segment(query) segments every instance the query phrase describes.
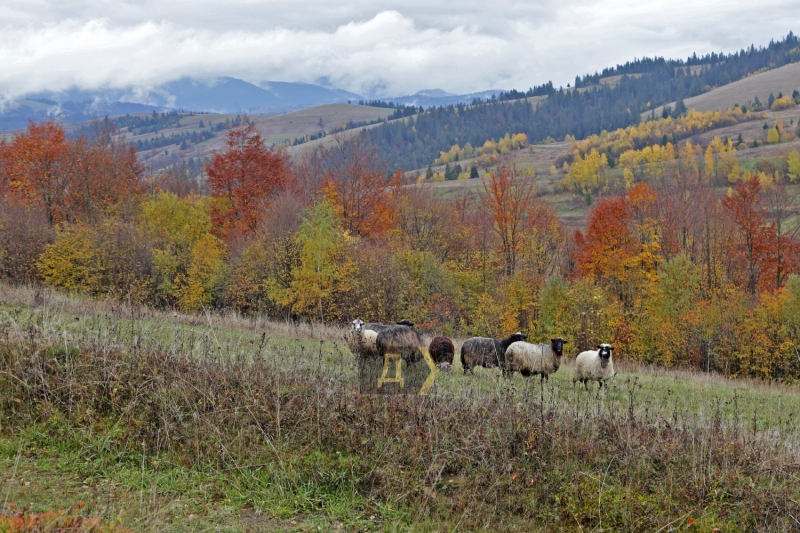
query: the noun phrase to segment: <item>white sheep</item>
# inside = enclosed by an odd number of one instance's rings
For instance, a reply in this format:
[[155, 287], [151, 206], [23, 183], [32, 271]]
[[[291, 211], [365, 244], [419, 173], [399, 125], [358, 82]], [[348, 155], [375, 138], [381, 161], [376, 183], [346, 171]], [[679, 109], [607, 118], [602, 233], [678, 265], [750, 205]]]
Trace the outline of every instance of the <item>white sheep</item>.
[[575, 363], [575, 369], [573, 379], [573, 388], [577, 381], [582, 381], [587, 391], [588, 389], [588, 381], [598, 380], [601, 389], [606, 381], [615, 376], [615, 372], [612, 357], [613, 347], [608, 344], [601, 344], [594, 350], [584, 351], [577, 356]]
[[359, 319], [352, 320], [351, 332], [347, 337], [348, 346], [355, 355], [359, 355], [363, 357], [377, 357], [377, 337], [379, 332], [384, 330], [388, 326], [374, 323], [365, 323]]
[[549, 374], [556, 372], [560, 366], [563, 353], [563, 345], [567, 343], [562, 337], [551, 339], [551, 344], [533, 344], [521, 341], [512, 343], [506, 351], [504, 373], [507, 377], [511, 377], [516, 370], [524, 376], [540, 374], [542, 382], [549, 379]]

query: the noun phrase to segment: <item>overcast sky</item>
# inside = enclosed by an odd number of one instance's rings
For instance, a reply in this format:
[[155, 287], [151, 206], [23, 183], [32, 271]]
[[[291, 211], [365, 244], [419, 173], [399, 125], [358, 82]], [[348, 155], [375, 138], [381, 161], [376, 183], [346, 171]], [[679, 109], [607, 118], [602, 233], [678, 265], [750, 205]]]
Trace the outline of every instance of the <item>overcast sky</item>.
[[671, 0], [516, 0], [498, 3], [484, 0], [410, 0], [402, 3], [383, 0], [234, 0], [3, 0], [0, 4], [0, 94], [12, 96], [39, 89], [149, 86], [185, 75], [198, 77], [231, 76], [253, 81], [295, 81], [325, 84], [370, 96], [397, 96], [435, 87], [459, 94], [495, 88], [522, 89], [551, 80], [558, 86], [572, 82], [576, 74], [589, 73], [636, 57], [657, 55], [683, 59], [692, 53], [731, 52], [754, 43], [758, 46], [800, 30], [799, 0]]

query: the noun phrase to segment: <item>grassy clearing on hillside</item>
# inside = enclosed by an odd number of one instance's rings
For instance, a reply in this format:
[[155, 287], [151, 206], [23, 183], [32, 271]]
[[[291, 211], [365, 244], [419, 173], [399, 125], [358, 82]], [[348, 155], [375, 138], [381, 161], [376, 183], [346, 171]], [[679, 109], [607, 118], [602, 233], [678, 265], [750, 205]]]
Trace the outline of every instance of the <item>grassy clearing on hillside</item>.
[[[744, 105], [754, 100], [756, 95], [762, 103], [766, 103], [770, 92], [777, 96], [780, 91], [785, 95], [791, 95], [793, 90], [800, 89], [800, 63], [792, 63], [778, 68], [766, 71], [716, 88], [710, 91], [691, 98], [687, 98], [684, 102], [687, 108], [702, 111], [708, 111], [723, 110], [731, 108], [736, 104]], [[660, 116], [663, 106], [654, 109], [655, 115]], [[642, 113], [642, 118], [646, 119], [650, 112]], [[675, 109], [675, 103], [666, 104]]]
[[798, 529], [800, 458], [800, 395], [797, 388], [616, 363], [621, 371], [604, 394], [572, 387], [570, 365], [559, 370], [542, 389], [538, 379], [503, 380], [497, 370], [478, 369], [475, 376], [464, 376], [458, 364], [453, 373], [441, 377], [431, 397], [359, 395], [354, 357], [336, 344], [341, 330], [316, 327], [315, 339], [289, 340], [303, 329], [229, 316], [177, 317], [6, 286], [0, 295], [0, 469], [8, 473], [0, 484], [3, 500], [40, 511], [86, 502], [85, 513], [143, 531], [457, 531], [534, 529], [552, 531], [668, 530], [779, 531]]

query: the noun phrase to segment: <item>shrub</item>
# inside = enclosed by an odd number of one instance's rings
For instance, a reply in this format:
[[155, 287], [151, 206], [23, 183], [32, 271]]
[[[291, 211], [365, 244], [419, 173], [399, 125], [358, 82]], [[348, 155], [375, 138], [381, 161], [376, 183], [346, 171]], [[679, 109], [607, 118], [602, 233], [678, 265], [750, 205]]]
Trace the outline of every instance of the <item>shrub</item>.
[[796, 106], [797, 105], [793, 98], [789, 96], [785, 96], [775, 100], [771, 106], [771, 110], [778, 111], [785, 109]]

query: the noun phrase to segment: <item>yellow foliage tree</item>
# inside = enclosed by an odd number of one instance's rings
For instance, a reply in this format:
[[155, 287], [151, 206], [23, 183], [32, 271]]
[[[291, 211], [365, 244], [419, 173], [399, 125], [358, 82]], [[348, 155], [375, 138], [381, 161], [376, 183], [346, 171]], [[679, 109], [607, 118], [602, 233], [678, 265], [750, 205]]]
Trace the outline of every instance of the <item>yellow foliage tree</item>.
[[292, 280], [288, 288], [281, 287], [270, 281], [267, 285], [267, 296], [280, 305], [291, 308], [294, 313], [323, 320], [340, 319], [334, 299], [335, 295], [347, 292], [351, 281], [352, 262], [346, 253], [347, 236], [343, 231], [340, 221], [333, 206], [326, 199], [311, 209], [302, 224], [296, 238], [300, 253], [300, 263], [292, 272]]
[[778, 143], [780, 140], [780, 132], [775, 128], [771, 128], [768, 132], [767, 138], [767, 142], [771, 144]]
[[176, 304], [184, 311], [197, 311], [212, 301], [214, 288], [224, 266], [224, 247], [222, 242], [211, 233], [210, 205], [208, 199], [195, 196], [181, 198], [171, 193], [160, 193], [144, 204], [142, 213], [143, 225], [153, 241], [153, 259], [160, 279], [159, 290], [165, 299]]
[[793, 150], [788, 153], [786, 157], [788, 168], [787, 172], [789, 179], [793, 182], [800, 178], [800, 155], [797, 150]]
[[575, 159], [565, 179], [565, 183], [569, 186], [583, 193], [594, 192], [608, 188], [608, 182], [607, 171], [609, 166], [607, 156], [594, 149], [583, 158], [580, 154], [576, 154]]
[[99, 268], [95, 242], [89, 227], [79, 224], [70, 226], [61, 226], [57, 228], [57, 236], [55, 242], [46, 247], [37, 266], [45, 282], [50, 285], [71, 292], [95, 293], [100, 287], [101, 274]]

